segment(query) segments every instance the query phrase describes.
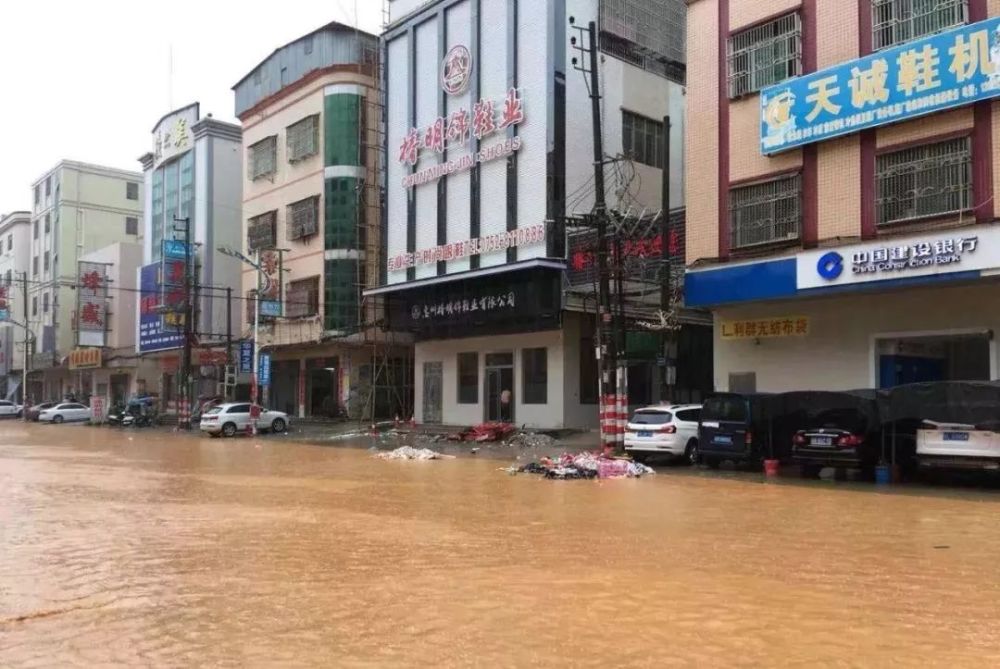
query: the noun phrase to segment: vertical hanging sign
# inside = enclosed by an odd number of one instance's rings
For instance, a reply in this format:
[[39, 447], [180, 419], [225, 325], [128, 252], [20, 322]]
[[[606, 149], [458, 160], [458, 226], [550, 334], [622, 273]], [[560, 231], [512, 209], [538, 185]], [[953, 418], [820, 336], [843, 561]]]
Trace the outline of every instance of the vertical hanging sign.
[[283, 270], [283, 252], [279, 250], [267, 250], [260, 253], [261, 280], [260, 293], [260, 316], [266, 318], [280, 318], [283, 314], [282, 306], [283, 296], [282, 276]]
[[107, 304], [108, 294], [107, 287], [106, 264], [80, 261], [78, 265], [77, 312], [76, 325], [78, 346], [102, 347], [106, 345], [107, 317]]

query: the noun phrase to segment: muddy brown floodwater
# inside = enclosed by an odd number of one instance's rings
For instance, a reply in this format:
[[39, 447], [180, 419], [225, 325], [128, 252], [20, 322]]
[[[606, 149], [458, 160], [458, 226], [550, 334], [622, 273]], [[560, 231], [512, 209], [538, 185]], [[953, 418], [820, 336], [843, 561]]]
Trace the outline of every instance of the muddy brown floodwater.
[[215, 440], [142, 431], [4, 423], [0, 425], [0, 666], [413, 666], [904, 666], [1000, 666], [1000, 492], [916, 489], [890, 494], [848, 484], [763, 484], [755, 478], [696, 474], [670, 469], [644, 480], [551, 482], [498, 472], [499, 462], [471, 458], [431, 462], [384, 462], [359, 449], [298, 445], [279, 438]]

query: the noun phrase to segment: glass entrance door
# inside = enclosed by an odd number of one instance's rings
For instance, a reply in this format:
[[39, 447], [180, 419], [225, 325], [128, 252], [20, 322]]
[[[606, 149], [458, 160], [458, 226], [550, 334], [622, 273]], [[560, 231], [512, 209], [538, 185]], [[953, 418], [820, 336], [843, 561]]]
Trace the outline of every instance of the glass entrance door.
[[514, 422], [515, 417], [513, 353], [495, 353], [485, 355], [485, 397], [484, 419], [489, 422]]
[[442, 386], [443, 366], [442, 362], [423, 362], [423, 423], [442, 423]]

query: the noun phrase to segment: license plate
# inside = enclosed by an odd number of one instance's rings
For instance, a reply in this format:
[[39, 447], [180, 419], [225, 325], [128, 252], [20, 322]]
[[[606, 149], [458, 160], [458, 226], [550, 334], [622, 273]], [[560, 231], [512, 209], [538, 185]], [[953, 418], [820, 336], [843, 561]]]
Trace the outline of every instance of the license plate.
[[717, 435], [713, 438], [713, 442], [719, 444], [731, 445], [733, 443], [731, 435]]
[[811, 445], [818, 446], [831, 446], [833, 442], [832, 437], [822, 436], [818, 436], [816, 437], [811, 437], [810, 441]]
[[969, 433], [965, 432], [943, 432], [943, 441], [960, 441], [965, 442], [969, 441]]
[[639, 431], [637, 434], [638, 437], [643, 438], [651, 438], [654, 434], [650, 431]]

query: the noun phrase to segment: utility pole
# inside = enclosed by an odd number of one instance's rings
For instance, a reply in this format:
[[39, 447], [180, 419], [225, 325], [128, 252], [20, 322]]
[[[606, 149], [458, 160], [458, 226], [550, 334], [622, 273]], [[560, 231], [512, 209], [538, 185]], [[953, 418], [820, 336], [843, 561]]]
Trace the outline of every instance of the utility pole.
[[[671, 117], [667, 115], [663, 119], [662, 151], [663, 161], [661, 188], [662, 217], [660, 222], [661, 248], [661, 264], [664, 274], [661, 280], [660, 308], [663, 313], [670, 314], [675, 307], [673, 296], [673, 271], [671, 254], [672, 226], [670, 210], [670, 187], [671, 173], [670, 150]], [[674, 402], [674, 387], [676, 380], [676, 331], [665, 327], [661, 332], [661, 354], [664, 359], [661, 380], [661, 401]], [[668, 323], [674, 323], [668, 316]]]
[[25, 332], [23, 346], [24, 346], [22, 372], [22, 403], [25, 409], [22, 413], [23, 420], [28, 421], [27, 410], [29, 401], [27, 391], [27, 384], [29, 368], [31, 335], [28, 319], [29, 314], [28, 305], [28, 289], [27, 270], [21, 274], [22, 292], [22, 310]]
[[[587, 75], [592, 117], [595, 198], [593, 214], [597, 239], [598, 291], [597, 308], [597, 350], [600, 360], [599, 384], [602, 442], [606, 449], [618, 444], [620, 401], [617, 373], [617, 355], [616, 344], [611, 336], [613, 316], [608, 268], [607, 209], [605, 199], [604, 159], [598, 50], [597, 46], [596, 23], [591, 20], [585, 29], [575, 26], [581, 37], [586, 31], [587, 47], [578, 45], [576, 36], [570, 39], [572, 47], [588, 56], [588, 66], [583, 67], [575, 56], [572, 60], [573, 67]], [[569, 17], [571, 26], [575, 23], [574, 17]]]
[[191, 429], [190, 418], [192, 406], [191, 379], [193, 324], [193, 291], [191, 237], [190, 221], [189, 217], [182, 218], [174, 217], [174, 223], [183, 223], [185, 257], [184, 274], [184, 306], [183, 310], [184, 320], [183, 324], [184, 332], [183, 352], [179, 377], [179, 393], [181, 403], [178, 418], [178, 427], [182, 429]]
[[257, 433], [257, 422], [255, 414], [255, 407], [259, 405], [259, 384], [258, 380], [259, 364], [259, 344], [260, 296], [262, 288], [261, 281], [262, 277], [260, 253], [260, 249], [255, 249], [254, 264], [256, 270], [257, 288], [254, 292], [254, 308], [253, 339], [251, 401], [251, 432], [254, 437]]
[[234, 378], [236, 370], [233, 353], [232, 324], [232, 287], [226, 287], [226, 342], [227, 363], [225, 369], [225, 392], [227, 401], [231, 401], [234, 399], [232, 390], [230, 390], [230, 374], [232, 373]]

